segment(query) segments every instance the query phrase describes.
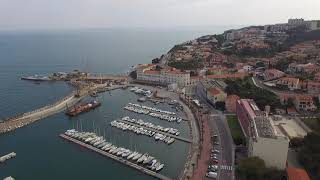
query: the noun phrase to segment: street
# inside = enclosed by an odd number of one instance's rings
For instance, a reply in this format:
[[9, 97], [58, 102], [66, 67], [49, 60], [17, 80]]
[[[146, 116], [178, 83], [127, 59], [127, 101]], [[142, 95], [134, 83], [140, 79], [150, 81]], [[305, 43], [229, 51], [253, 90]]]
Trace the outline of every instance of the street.
[[209, 114], [208, 119], [208, 123], [210, 127], [210, 130], [211, 136], [215, 134], [218, 135], [219, 145], [214, 145], [214, 149], [218, 149], [220, 151], [219, 156], [219, 163], [218, 178], [216, 179], [223, 180], [230, 180], [234, 179], [234, 159], [233, 142], [230, 131], [227, 124], [226, 119], [224, 114], [216, 110], [215, 110], [213, 106], [207, 102], [204, 92], [202, 91], [201, 90], [199, 86], [197, 86], [196, 90], [196, 94], [198, 98], [204, 106], [204, 108], [208, 110]]

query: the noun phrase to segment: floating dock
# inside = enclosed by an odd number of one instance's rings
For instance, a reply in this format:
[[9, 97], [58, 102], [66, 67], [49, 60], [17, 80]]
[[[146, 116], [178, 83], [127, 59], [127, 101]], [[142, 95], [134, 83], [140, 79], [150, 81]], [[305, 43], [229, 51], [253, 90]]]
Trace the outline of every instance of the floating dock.
[[121, 120], [117, 120], [117, 121], [132, 125], [139, 127], [141, 127], [145, 129], [153, 131], [158, 133], [163, 134], [167, 136], [171, 137], [184, 142], [190, 143], [193, 142], [189, 139], [174, 135], [171, 134], [166, 132], [160, 131], [156, 129], [147, 127], [146, 126], [142, 126], [138, 124], [133, 123], [128, 121]]
[[171, 180], [171, 179], [165, 176], [155, 172], [143, 167], [133, 163], [129, 161], [125, 158], [122, 158], [109, 153], [99, 149], [95, 147], [85, 143], [73, 138], [68, 136], [64, 134], [60, 134], [59, 136], [64, 139], [79, 145], [102, 155], [106, 157], [108, 157], [120, 163], [124, 164], [141, 172], [154, 177], [158, 179], [165, 180]]

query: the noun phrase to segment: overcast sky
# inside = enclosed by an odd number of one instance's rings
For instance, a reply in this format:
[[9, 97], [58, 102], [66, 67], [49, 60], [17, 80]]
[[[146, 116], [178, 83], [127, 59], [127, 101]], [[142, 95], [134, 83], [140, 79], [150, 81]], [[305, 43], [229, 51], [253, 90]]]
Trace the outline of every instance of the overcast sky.
[[163, 27], [196, 26], [207, 26], [216, 25], [220, 26], [229, 25], [255, 25], [286, 22], [288, 18], [297, 17], [301, 17], [307, 19], [320, 19], [320, 0], [0, 0], [0, 29], [8, 30], [13, 29], [17, 30], [24, 29], [57, 29], [90, 28], [127, 27]]

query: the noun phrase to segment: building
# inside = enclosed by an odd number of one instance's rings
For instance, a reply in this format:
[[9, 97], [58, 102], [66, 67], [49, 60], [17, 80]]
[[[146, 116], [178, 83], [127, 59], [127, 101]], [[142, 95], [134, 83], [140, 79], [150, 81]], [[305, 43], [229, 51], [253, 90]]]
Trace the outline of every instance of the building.
[[287, 77], [283, 77], [281, 78], [276, 81], [276, 85], [280, 86], [284, 86], [291, 90], [294, 90], [299, 88], [299, 79], [297, 78]]
[[236, 95], [228, 95], [225, 101], [225, 103], [226, 111], [231, 113], [235, 113], [236, 111], [236, 105], [238, 100], [240, 100], [240, 97]]
[[206, 78], [209, 79], [242, 79], [246, 77], [247, 75], [248, 77], [248, 73], [243, 72], [240, 72], [236, 73], [231, 73], [223, 74], [207, 75]]
[[280, 169], [285, 169], [286, 165], [287, 156], [289, 143], [289, 139], [281, 134], [277, 132], [277, 131], [272, 122], [265, 113], [258, 108], [255, 102], [251, 99], [241, 99], [237, 101], [236, 107], [236, 111], [238, 118], [239, 123], [247, 139], [248, 143], [248, 156], [253, 157], [255, 156], [263, 159], [268, 167], [274, 167]]
[[207, 90], [207, 99], [213, 104], [215, 104], [217, 102], [224, 102], [227, 96], [227, 95], [224, 91], [219, 88], [214, 87]]
[[294, 19], [288, 19], [288, 24], [292, 26], [303, 25], [305, 23], [304, 19], [300, 18], [301, 19], [296, 18]]
[[314, 111], [318, 108], [314, 105], [313, 97], [308, 95], [296, 95], [293, 102], [295, 106], [296, 109], [300, 111]]
[[304, 169], [289, 167], [287, 169], [288, 180], [310, 180], [310, 178], [306, 171]]
[[265, 81], [274, 80], [282, 77], [286, 74], [285, 73], [279, 70], [275, 69], [268, 69], [264, 72], [263, 77], [264, 75], [264, 79]]
[[315, 30], [319, 30], [320, 28], [320, 20], [313, 20], [309, 21], [306, 21], [306, 25], [308, 29], [308, 30], [312, 31]]
[[318, 73], [316, 73], [314, 77], [314, 80], [320, 82], [320, 72]]
[[143, 65], [139, 65], [136, 69], [137, 73], [137, 80], [156, 83], [166, 85], [172, 84], [176, 84], [180, 87], [184, 87], [190, 83], [190, 73], [178, 70], [179, 69], [171, 68], [165, 68], [157, 69], [155, 64], [144, 64]]
[[244, 67], [243, 65], [243, 70], [246, 72], [251, 72], [253, 70], [253, 66], [249, 65], [245, 65]]

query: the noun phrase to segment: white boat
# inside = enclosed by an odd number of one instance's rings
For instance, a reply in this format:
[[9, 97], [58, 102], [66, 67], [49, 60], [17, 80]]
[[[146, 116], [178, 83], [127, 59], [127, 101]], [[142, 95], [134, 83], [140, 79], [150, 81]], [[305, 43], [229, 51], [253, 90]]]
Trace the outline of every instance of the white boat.
[[161, 170], [164, 166], [164, 164], [160, 164], [157, 168], [156, 166], [156, 170], [157, 172]]
[[138, 163], [143, 162], [148, 155], [146, 152], [144, 155], [137, 160]]
[[134, 151], [136, 152], [134, 152], [127, 157], [128, 161], [129, 160], [138, 154], [138, 152]]
[[139, 153], [131, 159], [133, 160], [134, 161], [135, 161], [143, 155]]

